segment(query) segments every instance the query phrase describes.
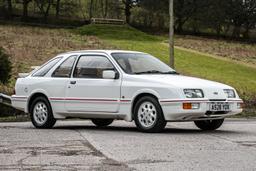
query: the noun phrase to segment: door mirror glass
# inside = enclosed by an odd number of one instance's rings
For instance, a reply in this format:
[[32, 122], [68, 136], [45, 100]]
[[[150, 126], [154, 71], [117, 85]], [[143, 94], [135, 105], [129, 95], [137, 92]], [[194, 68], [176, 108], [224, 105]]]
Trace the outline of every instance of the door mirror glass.
[[116, 72], [112, 70], [104, 70], [103, 73], [103, 79], [115, 79], [116, 77]]

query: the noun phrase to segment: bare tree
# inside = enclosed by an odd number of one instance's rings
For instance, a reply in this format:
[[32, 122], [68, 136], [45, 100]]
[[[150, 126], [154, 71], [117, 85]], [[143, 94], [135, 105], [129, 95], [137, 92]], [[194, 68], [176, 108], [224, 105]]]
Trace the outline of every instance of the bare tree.
[[89, 15], [90, 20], [93, 16], [93, 8], [94, 0], [90, 0], [90, 4]]
[[23, 0], [23, 17], [22, 15], [23, 20], [27, 20], [28, 14], [28, 7], [29, 3], [33, 0]]
[[12, 1], [10, 0], [3, 0], [3, 7], [2, 5], [4, 15], [6, 19], [11, 19], [12, 17]]
[[104, 17], [106, 18], [108, 14], [108, 9], [109, 3], [108, 5], [108, 0], [105, 0], [105, 12]]
[[12, 18], [12, 1], [11, 0], [7, 0], [7, 7], [8, 11], [7, 9], [8, 13], [8, 18]]
[[58, 20], [59, 17], [60, 11], [60, 1], [62, 0], [56, 0], [56, 7], [55, 11], [56, 10], [55, 16]]
[[122, 2], [124, 5], [124, 9], [126, 20], [127, 23], [130, 24], [131, 10], [135, 5], [136, 4], [138, 3], [138, 0], [122, 0]]
[[35, 0], [38, 8], [39, 8], [40, 11], [43, 16], [44, 23], [45, 21], [46, 23], [49, 15], [50, 8], [53, 2], [52, 0]]

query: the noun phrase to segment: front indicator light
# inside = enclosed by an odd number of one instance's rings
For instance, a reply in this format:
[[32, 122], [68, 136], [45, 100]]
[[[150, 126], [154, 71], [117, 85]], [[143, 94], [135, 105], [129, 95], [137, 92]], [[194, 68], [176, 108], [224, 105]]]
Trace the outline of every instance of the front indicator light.
[[200, 108], [200, 104], [198, 103], [183, 103], [183, 109], [187, 110], [192, 109], [199, 109]]

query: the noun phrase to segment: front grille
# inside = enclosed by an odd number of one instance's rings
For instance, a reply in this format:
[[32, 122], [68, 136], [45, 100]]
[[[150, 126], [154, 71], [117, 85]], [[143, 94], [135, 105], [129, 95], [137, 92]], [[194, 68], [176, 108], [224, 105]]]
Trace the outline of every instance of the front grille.
[[226, 99], [209, 99], [209, 101], [214, 101], [212, 102], [219, 101], [226, 101]]

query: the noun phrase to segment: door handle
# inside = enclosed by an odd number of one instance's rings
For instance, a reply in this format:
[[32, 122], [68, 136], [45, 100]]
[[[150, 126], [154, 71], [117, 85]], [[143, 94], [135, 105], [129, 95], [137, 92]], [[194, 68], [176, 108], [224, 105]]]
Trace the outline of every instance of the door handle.
[[76, 84], [76, 81], [70, 81], [70, 84]]

